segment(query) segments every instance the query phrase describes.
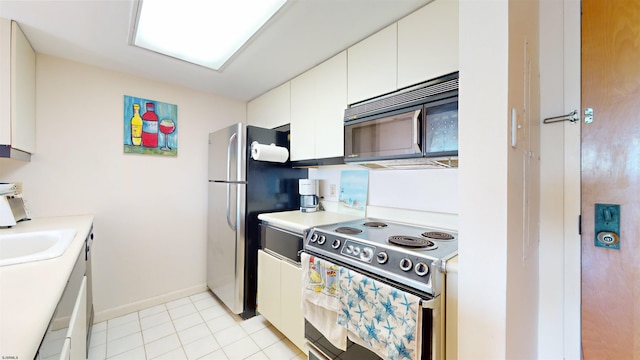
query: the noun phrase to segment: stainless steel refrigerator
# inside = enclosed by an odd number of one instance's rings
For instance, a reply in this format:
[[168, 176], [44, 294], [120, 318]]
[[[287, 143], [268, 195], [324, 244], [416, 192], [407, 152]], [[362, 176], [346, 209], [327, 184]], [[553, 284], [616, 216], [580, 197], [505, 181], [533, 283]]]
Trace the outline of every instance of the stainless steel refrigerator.
[[248, 319], [256, 314], [257, 269], [257, 252], [260, 247], [259, 214], [265, 212], [292, 210], [299, 209], [298, 179], [307, 177], [308, 171], [304, 169], [293, 169], [289, 161], [281, 163], [258, 161], [251, 159], [251, 144], [254, 140], [261, 144], [273, 144], [289, 149], [289, 131], [259, 128], [238, 123], [232, 126], [209, 134], [208, 226], [207, 253], [207, 284], [216, 296], [234, 313]]

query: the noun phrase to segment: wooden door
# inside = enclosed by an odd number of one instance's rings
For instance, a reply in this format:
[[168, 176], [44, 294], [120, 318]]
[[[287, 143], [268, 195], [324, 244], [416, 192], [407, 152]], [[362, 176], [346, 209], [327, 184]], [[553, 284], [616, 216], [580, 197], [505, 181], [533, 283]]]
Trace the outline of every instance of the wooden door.
[[[584, 359], [640, 359], [640, 114], [640, 0], [582, 0], [582, 108], [594, 108], [594, 121], [589, 124], [582, 122], [581, 178], [582, 186], [582, 347]], [[619, 249], [595, 247], [595, 204], [620, 204]]]

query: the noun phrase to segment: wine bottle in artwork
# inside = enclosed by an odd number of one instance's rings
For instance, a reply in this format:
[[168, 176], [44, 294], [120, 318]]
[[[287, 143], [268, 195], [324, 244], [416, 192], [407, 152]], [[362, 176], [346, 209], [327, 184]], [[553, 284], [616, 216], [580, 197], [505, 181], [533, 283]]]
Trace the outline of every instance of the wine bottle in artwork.
[[143, 122], [142, 129], [142, 145], [146, 147], [153, 148], [157, 148], [158, 144], [158, 117], [155, 111], [155, 105], [151, 102], [146, 102], [146, 110], [142, 117]]
[[140, 104], [133, 104], [133, 108], [134, 114], [131, 120], [131, 137], [132, 145], [137, 146], [141, 146], [141, 138], [143, 123], [142, 119], [139, 112], [140, 108]]

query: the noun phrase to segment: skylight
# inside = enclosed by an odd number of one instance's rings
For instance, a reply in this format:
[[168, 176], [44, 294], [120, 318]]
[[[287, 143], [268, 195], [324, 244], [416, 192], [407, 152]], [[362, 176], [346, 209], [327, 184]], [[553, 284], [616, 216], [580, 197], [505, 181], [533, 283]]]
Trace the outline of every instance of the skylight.
[[134, 45], [205, 67], [218, 70], [283, 6], [286, 0], [153, 0], [141, 1], [133, 42]]

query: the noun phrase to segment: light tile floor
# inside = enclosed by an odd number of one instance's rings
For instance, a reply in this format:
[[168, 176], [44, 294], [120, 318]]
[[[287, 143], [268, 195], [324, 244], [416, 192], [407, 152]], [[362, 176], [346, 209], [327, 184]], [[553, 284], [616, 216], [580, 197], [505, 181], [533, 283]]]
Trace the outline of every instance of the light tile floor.
[[89, 360], [179, 360], [183, 359], [262, 360], [308, 359], [305, 355], [260, 315], [244, 320], [228, 311], [226, 307], [210, 292], [205, 292], [170, 302], [93, 325], [90, 345]]

